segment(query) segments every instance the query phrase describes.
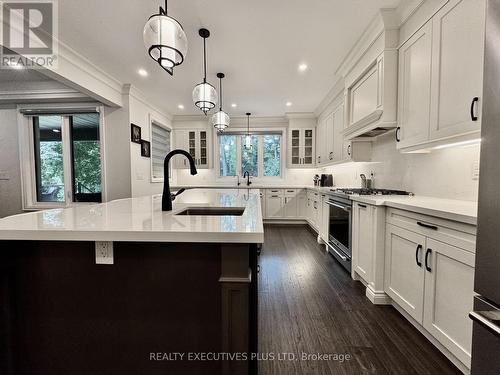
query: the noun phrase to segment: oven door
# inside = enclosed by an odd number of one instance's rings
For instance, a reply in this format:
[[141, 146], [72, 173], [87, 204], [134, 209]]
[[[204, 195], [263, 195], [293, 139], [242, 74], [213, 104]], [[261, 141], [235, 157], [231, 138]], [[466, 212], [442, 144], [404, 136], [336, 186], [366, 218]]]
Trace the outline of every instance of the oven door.
[[351, 216], [352, 206], [350, 201], [346, 202], [330, 199], [326, 201], [329, 207], [329, 241], [328, 245], [330, 253], [336, 257], [346, 269], [351, 270], [351, 259], [352, 255], [351, 248]]

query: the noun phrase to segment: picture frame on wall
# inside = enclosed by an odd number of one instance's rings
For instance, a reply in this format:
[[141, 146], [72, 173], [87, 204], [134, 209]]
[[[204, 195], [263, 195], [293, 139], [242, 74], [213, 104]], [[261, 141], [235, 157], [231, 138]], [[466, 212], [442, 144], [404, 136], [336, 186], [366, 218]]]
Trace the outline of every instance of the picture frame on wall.
[[144, 157], [148, 157], [149, 159], [151, 152], [151, 148], [150, 143], [149, 141], [141, 140], [141, 156]]
[[138, 126], [132, 123], [131, 124], [131, 142], [139, 144], [141, 144], [141, 127]]

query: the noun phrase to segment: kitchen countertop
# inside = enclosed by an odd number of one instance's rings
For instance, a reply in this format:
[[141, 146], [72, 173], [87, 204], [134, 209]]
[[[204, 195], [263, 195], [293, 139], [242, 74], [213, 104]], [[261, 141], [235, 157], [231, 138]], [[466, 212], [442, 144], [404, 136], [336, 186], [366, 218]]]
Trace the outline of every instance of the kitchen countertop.
[[468, 224], [477, 225], [477, 202], [437, 198], [421, 196], [382, 196], [378, 195], [374, 196], [349, 195], [351, 200], [363, 203], [375, 205], [381, 205], [419, 213], [442, 218], [456, 221]]
[[[167, 242], [263, 243], [264, 237], [259, 191], [250, 189], [189, 189], [177, 197], [173, 203], [173, 209], [170, 213], [161, 211], [161, 195], [122, 199], [100, 204], [81, 205], [69, 208], [47, 210], [16, 215], [0, 219], [0, 240], [45, 240], [106, 241]], [[175, 214], [188, 207], [245, 207], [243, 216], [184, 216]]]

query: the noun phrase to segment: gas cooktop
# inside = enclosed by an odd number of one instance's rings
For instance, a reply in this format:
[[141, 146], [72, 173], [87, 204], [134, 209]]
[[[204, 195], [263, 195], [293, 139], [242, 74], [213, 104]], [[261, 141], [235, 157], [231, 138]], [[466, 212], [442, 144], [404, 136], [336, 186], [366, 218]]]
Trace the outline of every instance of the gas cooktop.
[[412, 195], [412, 193], [400, 190], [384, 189], [378, 189], [372, 188], [374, 189], [362, 188], [335, 188], [334, 192], [349, 195], [355, 194], [362, 195]]

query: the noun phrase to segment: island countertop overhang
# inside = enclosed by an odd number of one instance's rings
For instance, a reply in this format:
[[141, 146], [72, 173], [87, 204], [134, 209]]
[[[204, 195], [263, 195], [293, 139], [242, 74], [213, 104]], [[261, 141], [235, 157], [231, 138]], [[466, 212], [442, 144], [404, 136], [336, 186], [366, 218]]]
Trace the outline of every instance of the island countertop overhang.
[[[228, 243], [263, 243], [264, 235], [259, 190], [251, 189], [242, 190], [214, 189], [190, 189], [181, 194], [173, 203], [173, 210], [168, 212], [161, 211], [161, 195], [122, 199], [100, 204], [84, 205], [67, 208], [47, 210], [16, 215], [0, 219], [0, 240], [83, 241], [169, 242]], [[220, 207], [245, 208], [242, 216], [200, 216], [178, 215], [176, 214], [191, 207]]]

